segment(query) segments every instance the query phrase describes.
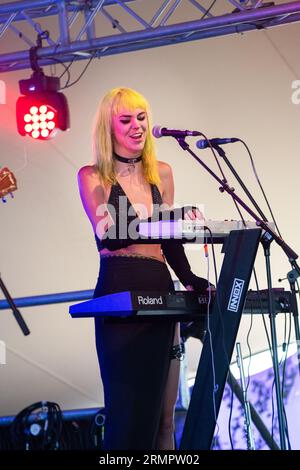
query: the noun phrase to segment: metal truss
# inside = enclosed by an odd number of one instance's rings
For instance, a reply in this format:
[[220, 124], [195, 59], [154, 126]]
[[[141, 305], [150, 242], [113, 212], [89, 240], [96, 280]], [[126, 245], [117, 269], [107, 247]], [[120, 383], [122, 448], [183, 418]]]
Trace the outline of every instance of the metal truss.
[[[24, 0], [0, 5], [0, 73], [30, 68], [29, 49], [38, 45], [37, 54], [39, 65], [44, 65], [86, 59], [90, 57], [99, 57], [213, 37], [272, 27], [300, 21], [300, 1], [281, 4], [259, 0], [189, 0]], [[16, 51], [11, 49], [16, 43], [20, 43], [20, 49]]]

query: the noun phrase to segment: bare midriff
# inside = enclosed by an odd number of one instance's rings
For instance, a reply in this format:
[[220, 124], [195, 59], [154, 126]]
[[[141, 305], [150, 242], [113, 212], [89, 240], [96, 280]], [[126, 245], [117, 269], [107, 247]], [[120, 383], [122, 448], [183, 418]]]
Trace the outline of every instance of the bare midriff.
[[102, 249], [99, 253], [101, 257], [124, 256], [142, 257], [145, 258], [155, 259], [164, 263], [166, 262], [162, 254], [160, 245], [146, 244], [133, 244], [126, 248], [119, 249], [117, 250], [111, 251], [106, 248]]
[[[152, 259], [155, 259], [164, 263], [165, 263], [165, 259], [162, 253], [160, 244], [133, 244], [128, 247], [112, 251], [106, 248], [99, 251], [100, 257], [125, 256], [140, 257]], [[126, 196], [129, 192], [129, 199], [134, 199], [133, 195], [130, 191], [130, 186], [126, 186], [123, 181], [121, 187], [122, 187]], [[149, 217], [152, 212], [152, 204], [150, 200], [152, 197], [151, 190], [149, 190], [149, 200], [147, 206]], [[105, 189], [105, 200], [107, 204], [111, 190], [111, 186], [107, 186]], [[161, 190], [160, 186], [159, 188], [160, 192]]]

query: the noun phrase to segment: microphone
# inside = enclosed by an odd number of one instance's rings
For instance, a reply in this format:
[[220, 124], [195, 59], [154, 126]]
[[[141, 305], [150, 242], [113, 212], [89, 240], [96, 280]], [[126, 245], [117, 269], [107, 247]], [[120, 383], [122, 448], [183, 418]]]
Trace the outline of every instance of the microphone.
[[237, 138], [212, 138], [214, 139], [204, 140], [200, 140], [196, 142], [196, 147], [200, 149], [206, 149], [204, 148], [210, 147], [209, 142], [214, 148], [214, 146], [227, 144], [229, 143], [233, 143], [239, 141], [239, 139]]
[[183, 138], [189, 136], [199, 136], [203, 133], [196, 131], [183, 130], [169, 129], [165, 127], [158, 126], [154, 126], [152, 130], [152, 133], [154, 137], [159, 138], [165, 136], [169, 136], [177, 138]]

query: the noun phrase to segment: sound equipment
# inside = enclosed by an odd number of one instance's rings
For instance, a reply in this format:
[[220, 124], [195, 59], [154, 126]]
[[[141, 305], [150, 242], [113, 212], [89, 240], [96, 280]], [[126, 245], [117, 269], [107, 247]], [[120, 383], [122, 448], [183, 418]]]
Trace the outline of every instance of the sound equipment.
[[[154, 241], [164, 240], [166, 239], [171, 240], [173, 239], [180, 240], [185, 243], [214, 243], [218, 244], [223, 243], [231, 231], [238, 230], [257, 229], [257, 223], [253, 221], [245, 221], [245, 225], [242, 220], [226, 220], [222, 221], [206, 220], [202, 221], [198, 220], [184, 220], [180, 219], [178, 220], [141, 221], [137, 227], [139, 233], [139, 237], [136, 241], [136, 243], [154, 243]], [[270, 222], [267, 224], [274, 230], [275, 228], [274, 223]]]
[[0, 417], [0, 451], [15, 450], [99, 450], [103, 449], [103, 441], [105, 421], [105, 412], [104, 408], [94, 408], [62, 411], [57, 403], [53, 403], [48, 401], [42, 401], [30, 405], [22, 410], [15, 416]]
[[69, 312], [73, 318], [88, 317], [112, 317], [144, 319], [174, 319], [184, 321], [191, 319], [195, 320], [207, 313], [208, 303], [208, 295], [198, 296], [192, 292], [185, 292], [179, 291], [167, 293], [125, 291], [123, 292], [107, 295], [74, 305], [69, 308]]
[[[216, 294], [214, 289], [211, 295], [211, 303], [209, 307], [209, 296], [207, 292], [199, 295], [191, 291], [178, 291], [166, 293], [127, 291], [106, 295], [84, 302], [72, 305], [69, 309], [69, 312], [73, 318], [92, 317], [111, 317], [147, 319], [174, 319], [178, 321], [184, 321], [195, 320], [205, 317], [207, 313], [211, 313], [215, 300]], [[268, 313], [268, 291], [263, 290], [259, 291], [248, 291], [244, 307], [243, 308], [243, 313], [251, 314]], [[273, 294], [275, 309], [275, 313], [285, 313], [291, 311], [291, 293], [281, 288], [273, 288]]]

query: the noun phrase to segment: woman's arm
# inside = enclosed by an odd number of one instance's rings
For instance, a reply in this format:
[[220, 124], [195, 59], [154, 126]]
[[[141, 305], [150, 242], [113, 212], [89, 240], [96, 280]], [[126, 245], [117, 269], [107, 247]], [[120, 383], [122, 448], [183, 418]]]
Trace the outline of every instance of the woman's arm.
[[158, 168], [159, 174], [161, 181], [161, 191], [163, 203], [168, 205], [170, 207], [168, 208], [173, 208], [174, 202], [174, 185], [173, 174], [172, 169], [170, 165], [164, 162], [159, 161], [158, 164]]
[[105, 204], [105, 194], [104, 187], [100, 183], [99, 176], [95, 167], [91, 166], [83, 166], [78, 173], [78, 183], [81, 200], [86, 213], [93, 227], [95, 233], [99, 235], [99, 227], [103, 225], [103, 232], [108, 229], [109, 221], [109, 216]]
[[105, 248], [111, 251], [113, 251], [125, 248], [135, 243], [135, 240], [119, 238], [116, 218], [116, 214], [114, 214], [115, 209], [112, 205], [108, 210], [105, 199], [105, 189], [100, 183], [99, 175], [95, 167], [89, 166], [83, 166], [78, 173], [78, 180], [79, 190], [83, 206], [96, 234], [96, 242], [99, 251]]

